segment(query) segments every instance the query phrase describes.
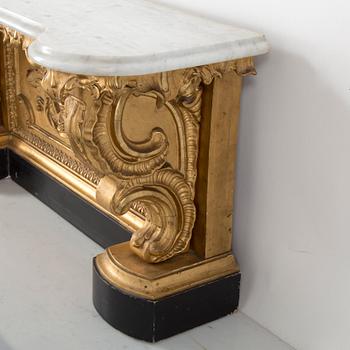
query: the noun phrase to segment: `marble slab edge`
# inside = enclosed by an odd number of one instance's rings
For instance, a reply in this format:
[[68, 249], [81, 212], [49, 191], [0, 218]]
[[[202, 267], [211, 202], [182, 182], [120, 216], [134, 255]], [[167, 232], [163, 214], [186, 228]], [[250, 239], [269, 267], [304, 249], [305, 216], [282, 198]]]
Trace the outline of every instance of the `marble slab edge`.
[[43, 33], [47, 32], [47, 28], [41, 24], [31, 19], [8, 10], [4, 8], [0, 8], [0, 23], [29, 37], [33, 40], [28, 49], [28, 57], [34, 62], [47, 68], [70, 73], [100, 76], [122, 76], [141, 75], [209, 64], [247, 57], [260, 55], [269, 51], [269, 45], [264, 35], [252, 32], [253, 36], [251, 38], [205, 46], [189, 50], [174, 50], [174, 52], [157, 53], [150, 55], [137, 55], [129, 56], [107, 55], [80, 55], [75, 53], [60, 51], [41, 41], [41, 37]]

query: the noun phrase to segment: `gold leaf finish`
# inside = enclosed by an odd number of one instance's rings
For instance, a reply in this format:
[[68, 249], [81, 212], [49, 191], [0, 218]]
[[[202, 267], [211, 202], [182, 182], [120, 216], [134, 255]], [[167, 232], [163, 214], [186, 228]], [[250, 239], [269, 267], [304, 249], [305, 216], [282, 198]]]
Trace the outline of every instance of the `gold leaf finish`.
[[102, 179], [97, 190], [97, 200], [104, 206], [120, 215], [125, 214], [130, 208], [136, 208], [145, 218], [145, 225], [135, 232], [130, 241], [131, 248], [135, 253], [146, 261], [155, 263], [166, 260], [188, 249], [195, 218], [195, 210], [189, 185], [184, 180], [183, 175], [171, 169], [164, 168], [149, 175], [140, 177], [134, 177], [129, 180], [123, 180], [115, 176], [107, 176]]
[[[89, 76], [59, 72], [31, 63], [26, 53], [31, 40], [3, 25], [0, 29], [3, 41], [2, 45], [1, 68], [3, 72], [1, 94], [5, 102], [3, 107], [8, 134], [12, 136], [6, 138], [10, 148], [28, 156], [31, 149], [35, 151], [35, 163], [55, 173], [55, 178], [59, 179], [63, 168], [80, 180], [64, 182], [78, 184], [71, 188], [123, 224], [135, 221], [127, 227], [133, 231], [128, 247], [137, 257], [146, 263], [160, 263], [179, 255], [194, 254], [204, 267], [206, 260], [223, 254], [231, 257], [231, 229], [228, 222], [232, 211], [233, 165], [228, 165], [225, 176], [225, 162], [234, 164], [234, 150], [229, 148], [235, 146], [241, 77], [255, 73], [252, 57], [197, 67], [140, 76], [116, 77]], [[232, 259], [224, 258], [211, 278], [239, 269]], [[103, 264], [114, 264], [113, 257], [107, 254], [103, 259]], [[215, 221], [219, 227], [221, 221], [225, 222], [222, 232], [216, 232]], [[230, 267], [225, 267], [223, 261], [230, 261]], [[118, 248], [110, 251], [118, 255]]]

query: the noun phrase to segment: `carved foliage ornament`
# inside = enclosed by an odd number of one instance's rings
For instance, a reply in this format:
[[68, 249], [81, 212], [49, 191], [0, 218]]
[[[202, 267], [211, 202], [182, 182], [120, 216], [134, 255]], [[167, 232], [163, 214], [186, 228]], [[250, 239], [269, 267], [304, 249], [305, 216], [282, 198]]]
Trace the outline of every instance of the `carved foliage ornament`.
[[[183, 90], [186, 94], [182, 96], [175, 88], [182, 85], [183, 72], [173, 72], [169, 77], [164, 74], [133, 78], [107, 77], [82, 77], [38, 68], [28, 72], [27, 79], [36, 87], [39, 82], [46, 95], [41, 98], [43, 108], [51, 124], [62, 135], [66, 135], [75, 154], [82, 162], [90, 164], [100, 173], [105, 174], [105, 180], [101, 180], [97, 189], [97, 200], [107, 208], [118, 215], [123, 215], [129, 210], [141, 210], [145, 221], [144, 226], [133, 234], [130, 244], [133, 251], [148, 262], [160, 262], [188, 249], [195, 218], [195, 209], [193, 201], [198, 145], [201, 87], [192, 82]], [[168, 140], [164, 131], [159, 128], [151, 130], [148, 138], [141, 142], [134, 142], [127, 137], [122, 129], [124, 105], [130, 95], [138, 96], [142, 94], [154, 97], [158, 108], [167, 103], [177, 110], [181, 118], [181, 132], [187, 146], [185, 174], [173, 169], [167, 161]], [[106, 181], [111, 181], [114, 185], [112, 192], [106, 192]], [[87, 94], [94, 102], [93, 106], [87, 104], [83, 94]], [[142, 122], [142, 111], [140, 111], [140, 122]]]
[[[131, 249], [144, 260], [154, 263], [163, 261], [188, 249], [195, 218], [194, 194], [194, 186], [197, 174], [198, 143], [203, 84], [210, 84], [214, 78], [220, 78], [226, 71], [233, 71], [238, 74], [251, 74], [255, 72], [252, 62], [247, 59], [212, 65], [135, 77], [99, 77], [68, 74], [33, 65], [27, 72], [27, 81], [39, 92], [35, 102], [37, 110], [44, 111], [51, 125], [61, 136], [66, 138], [76, 157], [88, 167], [92, 167], [102, 178], [98, 181], [96, 198], [99, 203], [117, 215], [122, 215], [130, 210], [137, 211], [144, 219], [145, 225], [133, 234], [130, 243]], [[135, 142], [129, 139], [123, 129], [123, 113], [125, 104], [129, 96], [149, 96], [155, 99], [157, 108], [165, 105], [173, 111], [172, 116], [176, 119], [177, 131], [183, 141], [182, 147], [186, 150], [181, 170], [173, 168], [167, 159], [169, 143], [165, 132], [159, 128], [151, 130], [148, 137], [141, 142]], [[15, 32], [2, 28], [7, 45], [21, 45], [25, 49], [29, 44]], [[7, 77], [8, 89], [12, 91], [11, 84], [13, 80]], [[14, 105], [11, 95], [7, 100], [10, 105]], [[142, 109], [139, 118], [142, 129]], [[16, 130], [16, 125], [11, 125], [12, 130]], [[11, 70], [7, 66], [8, 76]]]

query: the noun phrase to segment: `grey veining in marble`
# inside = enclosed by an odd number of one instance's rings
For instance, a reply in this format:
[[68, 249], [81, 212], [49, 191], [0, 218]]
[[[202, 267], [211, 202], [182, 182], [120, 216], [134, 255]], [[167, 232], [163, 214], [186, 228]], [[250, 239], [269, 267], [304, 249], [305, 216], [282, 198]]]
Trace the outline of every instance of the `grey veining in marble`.
[[132, 75], [145, 74], [207, 64], [266, 53], [268, 45], [263, 35], [216, 22], [199, 16], [195, 16], [168, 7], [158, 2], [150, 0], [8, 0], [1, 0], [0, 9], [0, 22], [34, 39], [28, 52], [32, 60], [46, 67], [62, 71], [93, 75]]

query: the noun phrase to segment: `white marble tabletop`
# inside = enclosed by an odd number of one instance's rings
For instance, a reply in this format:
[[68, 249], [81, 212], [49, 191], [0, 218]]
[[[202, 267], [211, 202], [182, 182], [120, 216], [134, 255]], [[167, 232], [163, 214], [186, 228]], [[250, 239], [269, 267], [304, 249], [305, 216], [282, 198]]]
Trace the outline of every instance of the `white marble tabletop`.
[[217, 22], [170, 8], [155, 0], [0, 0], [0, 23], [10, 27], [32, 38], [33, 42], [28, 50], [29, 57], [35, 62], [52, 69], [74, 73], [94, 75], [117, 75], [121, 76], [145, 74], [195, 66], [262, 54], [268, 51], [268, 45], [263, 35]]

